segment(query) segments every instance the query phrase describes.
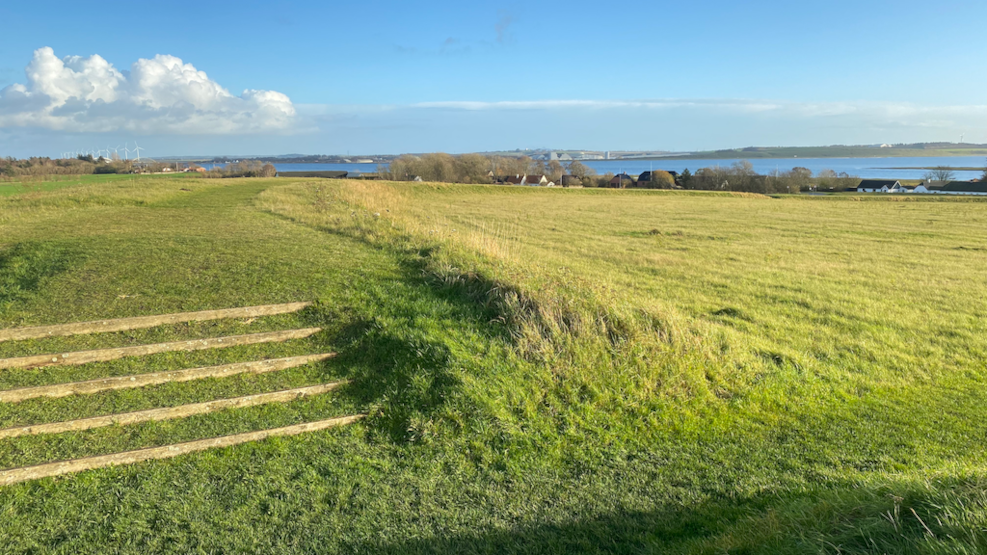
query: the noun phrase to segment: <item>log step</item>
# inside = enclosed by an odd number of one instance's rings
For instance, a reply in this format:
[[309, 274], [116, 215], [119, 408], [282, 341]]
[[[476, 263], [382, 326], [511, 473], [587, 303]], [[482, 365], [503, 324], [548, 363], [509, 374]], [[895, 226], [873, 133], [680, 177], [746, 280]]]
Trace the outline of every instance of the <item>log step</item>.
[[14, 368], [33, 368], [51, 366], [76, 365], [113, 360], [130, 356], [143, 356], [167, 352], [190, 351], [283, 341], [308, 337], [320, 331], [321, 327], [251, 334], [146, 345], [55, 354], [0, 359], [0, 370]]
[[182, 382], [207, 378], [219, 378], [246, 373], [260, 374], [299, 366], [328, 359], [334, 357], [335, 353], [320, 354], [213, 366], [135, 375], [119, 376], [86, 381], [15, 389], [0, 392], [0, 402], [14, 403], [34, 398], [58, 398], [76, 394], [90, 394], [114, 390], [129, 389], [174, 382]]
[[45, 464], [0, 471], [0, 487], [26, 481], [125, 464], [131, 464], [144, 461], [171, 458], [185, 454], [221, 447], [225, 447], [262, 440], [271, 437], [292, 436], [349, 424], [364, 418], [364, 414], [359, 414], [279, 428], [264, 430], [139, 450]]
[[159, 421], [182, 418], [202, 414], [206, 414], [226, 409], [248, 407], [257, 405], [291, 401], [302, 397], [319, 395], [330, 391], [345, 382], [332, 383], [239, 397], [194, 404], [101, 416], [54, 423], [24, 426], [4, 429], [0, 429], [0, 439], [4, 439], [30, 435], [50, 434], [86, 430], [115, 425], [126, 425], [151, 421]]
[[293, 303], [179, 313], [138, 317], [134, 317], [55, 325], [18, 328], [0, 330], [0, 341], [21, 340], [95, 333], [123, 331], [147, 328], [171, 324], [214, 320], [232, 318], [251, 318], [297, 312], [311, 305], [310, 301]]

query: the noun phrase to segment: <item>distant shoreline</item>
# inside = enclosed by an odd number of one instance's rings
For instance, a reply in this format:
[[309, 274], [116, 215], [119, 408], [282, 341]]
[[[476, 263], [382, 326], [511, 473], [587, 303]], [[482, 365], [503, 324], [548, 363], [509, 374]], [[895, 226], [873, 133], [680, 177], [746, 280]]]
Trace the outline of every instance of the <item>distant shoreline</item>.
[[[854, 159], [909, 158], [960, 157], [987, 157], [987, 148], [964, 151], [908, 150], [904, 151], [885, 151], [878, 154], [870, 153], [865, 154], [857, 153], [821, 153], [813, 152], [795, 153], [785, 152], [719, 151], [678, 155], [622, 158], [612, 158], [608, 161], [620, 160], [630, 161], [687, 160], [738, 159], [786, 159], [809, 158], [813, 159], [832, 158]], [[924, 168], [903, 168], [907, 169], [926, 169]], [[608, 160], [592, 160], [596, 161], [606, 161]]]

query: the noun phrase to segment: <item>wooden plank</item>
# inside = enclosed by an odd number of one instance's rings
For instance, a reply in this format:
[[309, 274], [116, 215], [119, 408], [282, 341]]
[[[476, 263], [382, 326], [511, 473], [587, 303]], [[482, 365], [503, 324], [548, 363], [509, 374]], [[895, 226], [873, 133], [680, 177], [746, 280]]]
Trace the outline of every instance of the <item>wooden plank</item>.
[[301, 329], [192, 340], [126, 347], [74, 352], [0, 359], [0, 370], [12, 368], [33, 368], [51, 366], [76, 365], [113, 360], [130, 356], [143, 356], [167, 352], [184, 351], [188, 352], [201, 350], [290, 340], [304, 338], [319, 332], [322, 328], [306, 328]]
[[234, 318], [250, 318], [297, 312], [311, 305], [309, 302], [290, 303], [237, 308], [200, 311], [94, 321], [56, 325], [6, 329], [0, 331], [0, 341], [35, 339], [39, 338], [122, 331], [147, 328], [171, 324]]
[[204, 367], [135, 375], [130, 375], [96, 379], [87, 381], [41, 386], [0, 391], [0, 402], [14, 403], [38, 397], [57, 398], [77, 394], [90, 394], [112, 390], [129, 389], [173, 382], [182, 382], [207, 378], [219, 378], [246, 373], [258, 374], [286, 369], [324, 360], [334, 357], [335, 353], [320, 354]]
[[108, 455], [91, 457], [0, 471], [0, 487], [25, 481], [126, 464], [131, 464], [151, 460], [166, 459], [190, 453], [262, 440], [271, 437], [291, 436], [346, 425], [362, 419], [366, 415], [360, 414], [278, 428], [220, 437]]
[[59, 433], [86, 430], [114, 425], [126, 425], [151, 421], [159, 421], [182, 418], [202, 414], [206, 414], [226, 409], [248, 407], [257, 405], [291, 401], [303, 397], [324, 394], [345, 382], [331, 383], [239, 397], [185, 405], [125, 413], [107, 415], [61, 422], [0, 429], [0, 439], [12, 438], [21, 436]]

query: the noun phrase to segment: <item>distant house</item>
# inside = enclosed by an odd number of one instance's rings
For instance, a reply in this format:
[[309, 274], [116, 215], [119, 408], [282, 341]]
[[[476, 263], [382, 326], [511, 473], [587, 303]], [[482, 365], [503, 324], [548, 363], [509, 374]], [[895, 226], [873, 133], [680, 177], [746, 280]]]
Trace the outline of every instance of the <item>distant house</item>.
[[555, 183], [551, 181], [544, 175], [525, 175], [508, 176], [503, 179], [503, 183], [508, 184], [532, 186], [541, 186], [554, 187]]
[[866, 179], [861, 181], [861, 182], [856, 189], [856, 192], [872, 193], [879, 192], [901, 192], [902, 185], [897, 180], [882, 180]]
[[927, 194], [931, 192], [926, 186], [924, 182], [919, 184], [914, 188], [910, 192], [918, 194]]
[[943, 194], [964, 195], [987, 195], [987, 181], [952, 181], [943, 186], [939, 193]]
[[525, 175], [521, 183], [522, 185], [535, 186], [554, 186], [554, 183], [550, 182], [545, 175]]
[[567, 153], [563, 153], [558, 156], [558, 160], [561, 161], [571, 161], [573, 160], [572, 156]]
[[653, 171], [645, 171], [638, 176], [635, 186], [645, 188], [650, 187], [656, 173], [661, 172], [669, 174], [673, 180], [672, 187], [677, 181], [679, 173], [675, 171], [658, 170]]
[[[638, 176], [638, 182], [651, 182], [652, 178], [653, 171], [646, 171]], [[679, 174], [675, 171], [661, 170], [656, 171], [663, 171], [671, 175], [673, 179], [677, 179]]]
[[608, 186], [612, 188], [624, 188], [629, 185], [633, 185], [634, 179], [629, 175], [625, 173], [620, 174], [616, 175], [608, 182]]

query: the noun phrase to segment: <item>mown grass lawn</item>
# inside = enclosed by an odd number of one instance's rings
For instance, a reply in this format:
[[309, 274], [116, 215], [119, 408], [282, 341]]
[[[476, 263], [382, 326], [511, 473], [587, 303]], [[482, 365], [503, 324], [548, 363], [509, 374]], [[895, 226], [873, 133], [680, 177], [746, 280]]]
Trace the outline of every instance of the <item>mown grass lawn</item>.
[[4, 327], [304, 300], [317, 304], [300, 314], [1, 344], [1, 357], [313, 326], [325, 331], [307, 340], [50, 369], [0, 371], [0, 389], [333, 350], [341, 355], [332, 361], [280, 372], [0, 406], [0, 427], [184, 404], [350, 378], [352, 384], [333, 394], [164, 422], [0, 441], [0, 467], [7, 468], [369, 412], [367, 421], [347, 428], [0, 488], [0, 553], [228, 553], [501, 553], [644, 552], [667, 553], [974, 553], [987, 549], [985, 476], [987, 316], [987, 203], [956, 200], [929, 202], [585, 190], [581, 191], [297, 180], [130, 179], [0, 198], [0, 322]]

